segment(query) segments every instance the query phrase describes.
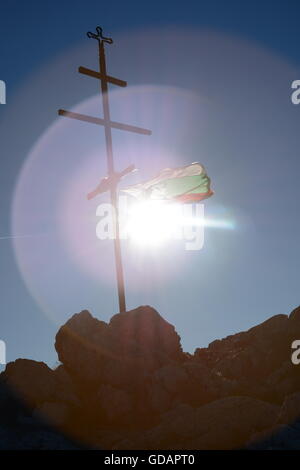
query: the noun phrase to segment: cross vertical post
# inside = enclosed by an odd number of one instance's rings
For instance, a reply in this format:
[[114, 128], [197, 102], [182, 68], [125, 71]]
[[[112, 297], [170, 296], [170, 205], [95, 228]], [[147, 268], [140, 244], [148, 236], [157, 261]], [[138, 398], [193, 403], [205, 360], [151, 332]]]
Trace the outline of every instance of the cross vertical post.
[[[110, 192], [111, 202], [114, 209], [115, 224], [114, 251], [115, 249], [115, 261], [117, 280], [119, 307], [120, 312], [126, 312], [125, 290], [123, 270], [121, 248], [119, 232], [119, 214], [118, 201], [117, 188], [116, 184], [111, 184]], [[113, 177], [114, 173], [113, 148], [112, 147], [112, 136], [110, 124], [109, 97], [108, 99], [108, 85], [105, 80], [101, 80], [101, 89], [103, 108], [103, 112], [105, 124], [104, 126], [105, 132], [106, 148], [107, 156], [108, 176]], [[106, 77], [106, 65], [104, 45], [104, 40], [99, 41], [99, 61], [100, 73]]]
[[107, 162], [108, 176], [105, 180], [104, 190], [96, 190], [93, 195], [109, 190], [111, 201], [114, 211], [114, 224], [115, 232], [114, 240], [115, 262], [117, 280], [119, 307], [119, 312], [126, 312], [126, 306], [124, 280], [121, 250], [119, 220], [119, 213], [117, 185], [121, 177], [129, 173], [134, 169], [134, 164], [120, 172], [115, 172], [113, 155], [112, 136], [111, 128], [132, 132], [145, 135], [152, 135], [150, 130], [122, 123], [111, 121], [110, 116], [108, 89], [108, 83], [123, 87], [128, 86], [125, 81], [107, 75], [104, 43], [112, 44], [114, 40], [103, 36], [102, 30], [99, 26], [95, 29], [97, 33], [88, 32], [87, 37], [98, 40], [99, 54], [99, 72], [94, 71], [83, 67], [79, 67], [78, 71], [83, 74], [100, 80], [103, 109], [103, 119], [91, 116], [75, 113], [61, 109], [57, 112], [60, 116], [69, 117], [69, 118], [103, 126], [105, 131], [105, 135]]

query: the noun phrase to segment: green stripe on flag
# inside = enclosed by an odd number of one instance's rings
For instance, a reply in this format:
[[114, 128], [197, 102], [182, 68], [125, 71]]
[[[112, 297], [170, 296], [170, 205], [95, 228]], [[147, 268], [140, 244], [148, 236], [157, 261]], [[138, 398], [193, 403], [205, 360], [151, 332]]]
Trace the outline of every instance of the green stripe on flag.
[[174, 178], [165, 180], [150, 187], [147, 192], [151, 198], [152, 193], [154, 198], [156, 193], [161, 193], [164, 197], [168, 199], [173, 198], [180, 195], [194, 193], [205, 193], [209, 191], [210, 181], [206, 174], [200, 174], [202, 175], [188, 176], [178, 178]]

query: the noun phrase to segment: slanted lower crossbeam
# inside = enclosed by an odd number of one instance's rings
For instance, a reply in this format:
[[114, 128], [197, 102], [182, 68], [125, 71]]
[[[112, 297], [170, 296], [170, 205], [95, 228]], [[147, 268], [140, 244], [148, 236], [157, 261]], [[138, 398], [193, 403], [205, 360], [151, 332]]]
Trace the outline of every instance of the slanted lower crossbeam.
[[105, 119], [99, 118], [94, 117], [78, 113], [71, 112], [66, 110], [60, 109], [58, 112], [59, 115], [73, 119], [91, 123], [104, 126], [108, 126], [112, 128], [135, 133], [147, 135], [151, 135], [152, 133], [150, 130], [138, 127], [112, 121], [105, 121]]

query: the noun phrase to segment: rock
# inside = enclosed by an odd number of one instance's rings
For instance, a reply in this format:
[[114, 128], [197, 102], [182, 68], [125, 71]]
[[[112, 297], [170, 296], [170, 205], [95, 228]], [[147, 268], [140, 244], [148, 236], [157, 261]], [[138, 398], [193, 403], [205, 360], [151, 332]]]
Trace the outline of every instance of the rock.
[[135, 448], [135, 442], [127, 438], [126, 438], [119, 441], [113, 445], [112, 450], [131, 450]]
[[50, 369], [45, 363], [23, 359], [19, 359], [14, 362], [8, 363], [5, 370], [1, 376], [3, 382], [22, 400], [31, 408], [35, 408], [41, 403], [54, 401], [61, 402], [75, 406], [79, 406], [79, 400], [76, 394], [71, 380], [66, 371], [63, 370], [62, 366], [55, 370]]
[[185, 370], [182, 366], [175, 364], [171, 364], [163, 367], [157, 370], [154, 377], [168, 393], [174, 395], [182, 392], [187, 384], [188, 380], [188, 376]]
[[66, 370], [62, 364], [53, 371], [56, 382], [55, 398], [56, 400], [67, 404], [76, 407], [80, 406], [80, 401], [77, 393], [76, 392], [76, 385], [70, 375]]
[[267, 376], [263, 382], [264, 390], [264, 399], [273, 403], [279, 404], [281, 405], [285, 397], [291, 394], [300, 389], [300, 379], [299, 370], [297, 366], [293, 365], [290, 359], [283, 362], [268, 376]]
[[[164, 320], [157, 311], [147, 306], [143, 306], [129, 312], [114, 315], [108, 324], [95, 318], [87, 311], [74, 315], [57, 333], [55, 345], [61, 364], [53, 371], [44, 363], [22, 359], [9, 364], [0, 376], [0, 436], [9, 448], [15, 445], [15, 436], [11, 429], [15, 428], [23, 436], [16, 448], [51, 448], [56, 445], [61, 449], [65, 444], [50, 429], [50, 424], [77, 440], [85, 443], [91, 448], [124, 449], [187, 449], [300, 448], [300, 380], [299, 369], [291, 363], [291, 342], [300, 331], [300, 306], [289, 315], [277, 315], [248, 330], [211, 343], [207, 348], [196, 349], [195, 354], [183, 353], [178, 335], [174, 327]], [[27, 402], [34, 413], [20, 403], [10, 390]], [[49, 424], [46, 431], [45, 418]], [[4, 426], [11, 430], [3, 431]]]
[[150, 409], [156, 414], [161, 414], [167, 411], [171, 408], [172, 404], [172, 398], [170, 394], [157, 382], [152, 382], [149, 386], [147, 397], [148, 404]]
[[189, 405], [185, 404], [177, 404], [175, 407], [162, 415], [160, 423], [135, 438], [134, 443], [136, 449], [143, 449], [160, 450], [180, 448], [184, 449], [183, 443], [188, 439], [188, 440], [194, 435], [195, 427], [195, 409]]
[[250, 438], [246, 443], [244, 447], [248, 450], [252, 450], [271, 449], [272, 447], [272, 440], [273, 436], [277, 434], [281, 431], [282, 427], [281, 425], [275, 425], [271, 427], [259, 432], [253, 434]]
[[[192, 433], [193, 429], [192, 426], [194, 410], [189, 405], [179, 404], [173, 409], [162, 415], [160, 424], [142, 432], [138, 432], [130, 435], [130, 441], [131, 449], [151, 449], [156, 450], [173, 448], [179, 440], [179, 436]], [[128, 444], [125, 439], [122, 440], [114, 445], [114, 449], [129, 449]]]
[[101, 379], [101, 371], [105, 358], [110, 352], [110, 347], [108, 343], [108, 325], [104, 322], [92, 317], [92, 315], [86, 310], [72, 316], [65, 325], [61, 327], [56, 336], [55, 347], [59, 359], [69, 371], [87, 381], [96, 382]]
[[295, 340], [299, 340], [300, 338], [300, 306], [299, 306], [292, 311], [289, 316], [289, 320], [288, 324], [290, 337], [290, 343], [291, 343]]
[[254, 339], [256, 343], [259, 341], [279, 339], [282, 338], [282, 334], [287, 331], [288, 323], [288, 316], [284, 314], [279, 314], [274, 316], [273, 316], [258, 325], [253, 327], [247, 331], [247, 335], [249, 339]]
[[31, 430], [23, 434], [19, 432], [18, 434], [9, 429], [0, 427], [0, 450], [24, 450], [57, 449], [66, 449], [73, 448], [68, 446], [65, 439], [50, 432], [45, 432], [44, 430], [40, 430], [34, 432]]
[[189, 449], [232, 449], [242, 447], [253, 433], [274, 425], [278, 412], [278, 407], [247, 397], [228, 397], [202, 406], [196, 409], [188, 405], [179, 405], [163, 415], [160, 424], [147, 432], [136, 441], [137, 448], [162, 449], [170, 449], [174, 448]]
[[294, 330], [297, 329], [299, 330], [300, 326], [300, 306], [299, 306], [296, 308], [290, 313], [289, 318], [289, 325], [291, 328], [292, 326]]
[[211, 401], [215, 400], [220, 397], [229, 396], [235, 392], [237, 386], [235, 381], [222, 376], [220, 372], [212, 370], [204, 364], [202, 360], [193, 358], [185, 362], [181, 365], [171, 366], [167, 366], [162, 369], [158, 370], [156, 374], [160, 374], [161, 384], [180, 401], [196, 407]]
[[250, 450], [262, 450], [266, 449], [271, 450], [300, 450], [300, 430], [295, 427], [291, 426], [282, 425], [278, 425], [259, 433], [255, 434], [250, 440], [247, 444], [246, 448]]
[[133, 390], [138, 388], [141, 391], [149, 379], [149, 373], [147, 370], [146, 366], [140, 358], [140, 360], [130, 357], [125, 356], [121, 357], [106, 357], [106, 358], [102, 365], [101, 374], [101, 382], [111, 385], [118, 388], [123, 388], [127, 390]]
[[220, 352], [224, 353], [232, 351], [233, 349], [237, 350], [241, 350], [249, 345], [249, 338], [247, 332], [243, 332], [232, 335], [220, 340], [215, 340], [209, 344], [208, 349], [211, 352], [220, 353]]
[[217, 397], [214, 378], [215, 374], [211, 370], [211, 369], [204, 364], [203, 365], [203, 361], [195, 360], [191, 360], [184, 363], [183, 367], [187, 375], [186, 385], [184, 391], [181, 396], [181, 400], [185, 403], [189, 404], [195, 407], [216, 399]]
[[147, 358], [152, 357], [163, 356], [171, 360], [179, 360], [183, 357], [179, 334], [176, 333], [174, 326], [169, 323], [155, 310], [148, 306], [143, 306], [128, 312], [115, 315], [111, 318], [109, 326], [112, 333], [112, 337], [115, 338], [116, 350], [121, 354], [132, 354], [135, 356], [143, 355]]
[[90, 313], [85, 311], [75, 315], [61, 328], [56, 336], [55, 346], [60, 360], [76, 379], [83, 382], [98, 383], [106, 383], [118, 387], [124, 387], [131, 389], [145, 382], [149, 373], [171, 361], [182, 359], [182, 351], [180, 343], [180, 339], [173, 326], [168, 323], [152, 308], [145, 306], [131, 311], [113, 316], [110, 321], [109, 325], [92, 317]]
[[196, 413], [196, 409], [189, 405], [185, 404], [179, 404], [167, 413], [162, 416], [162, 426], [169, 434], [176, 435], [182, 438], [188, 438], [194, 435], [196, 428], [196, 418], [195, 420]]
[[243, 447], [252, 434], [259, 431], [272, 426], [275, 422], [278, 412], [278, 407], [262, 401], [247, 397], [228, 397], [223, 399], [213, 402], [198, 408], [195, 417], [195, 429], [194, 438], [187, 443], [188, 448], [207, 449], [234, 449]]
[[78, 450], [83, 449], [83, 447], [62, 435], [54, 431], [50, 430], [42, 429], [27, 432], [20, 436], [14, 436], [13, 441], [9, 450]]
[[26, 402], [29, 406], [34, 407], [41, 403], [55, 399], [57, 383], [53, 372], [45, 363], [24, 359], [19, 359], [13, 362], [8, 363], [5, 370], [1, 375], [2, 380], [16, 393], [16, 395]]
[[19, 416], [24, 410], [24, 406], [12, 391], [10, 386], [4, 383], [3, 374], [2, 374], [0, 382], [0, 420], [1, 424], [7, 425], [11, 425], [18, 421]]
[[122, 390], [117, 389], [109, 385], [104, 385], [103, 383], [100, 387], [96, 395], [100, 405], [104, 412], [104, 414], [110, 423], [113, 422], [119, 422], [126, 418], [130, 417], [132, 413], [134, 408], [134, 404], [133, 399], [128, 393]]
[[278, 368], [285, 361], [290, 360], [290, 333], [288, 324], [290, 319], [285, 315], [277, 315], [246, 331], [211, 343], [209, 347], [203, 350], [196, 350], [195, 354], [195, 358], [207, 363], [208, 366], [221, 376], [234, 381], [241, 383], [243, 388], [240, 387], [239, 393], [246, 394], [248, 389], [253, 389], [252, 384], [258, 381], [262, 381]]
[[291, 424], [295, 421], [300, 418], [300, 392], [296, 392], [286, 397], [279, 412], [278, 421], [279, 424]]
[[284, 362], [269, 375], [266, 380], [266, 385], [270, 387], [271, 388], [277, 387], [280, 382], [282, 382], [288, 378], [293, 377], [296, 370], [294, 366], [290, 360]]
[[265, 450], [263, 449], [272, 450], [300, 450], [300, 427], [295, 426], [281, 425], [279, 424], [260, 432], [253, 435], [246, 445], [246, 450]]
[[66, 422], [68, 418], [69, 413], [69, 409], [67, 405], [63, 403], [55, 402], [45, 402], [37, 407], [34, 411], [33, 415], [37, 417], [41, 418], [47, 422], [51, 425], [61, 428]]
[[124, 435], [121, 432], [112, 430], [111, 429], [105, 430], [96, 431], [94, 441], [95, 439], [95, 448], [102, 449], [113, 449], [114, 445], [118, 442], [120, 442], [124, 439]]

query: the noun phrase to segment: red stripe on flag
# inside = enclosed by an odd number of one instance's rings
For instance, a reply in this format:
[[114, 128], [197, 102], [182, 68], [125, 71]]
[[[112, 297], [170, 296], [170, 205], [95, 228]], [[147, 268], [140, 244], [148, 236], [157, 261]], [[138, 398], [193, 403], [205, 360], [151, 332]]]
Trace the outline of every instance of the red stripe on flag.
[[191, 202], [197, 202], [206, 199], [210, 197], [214, 194], [214, 191], [211, 190], [205, 193], [193, 193], [185, 194], [175, 197], [174, 199], [179, 202], [186, 203]]

